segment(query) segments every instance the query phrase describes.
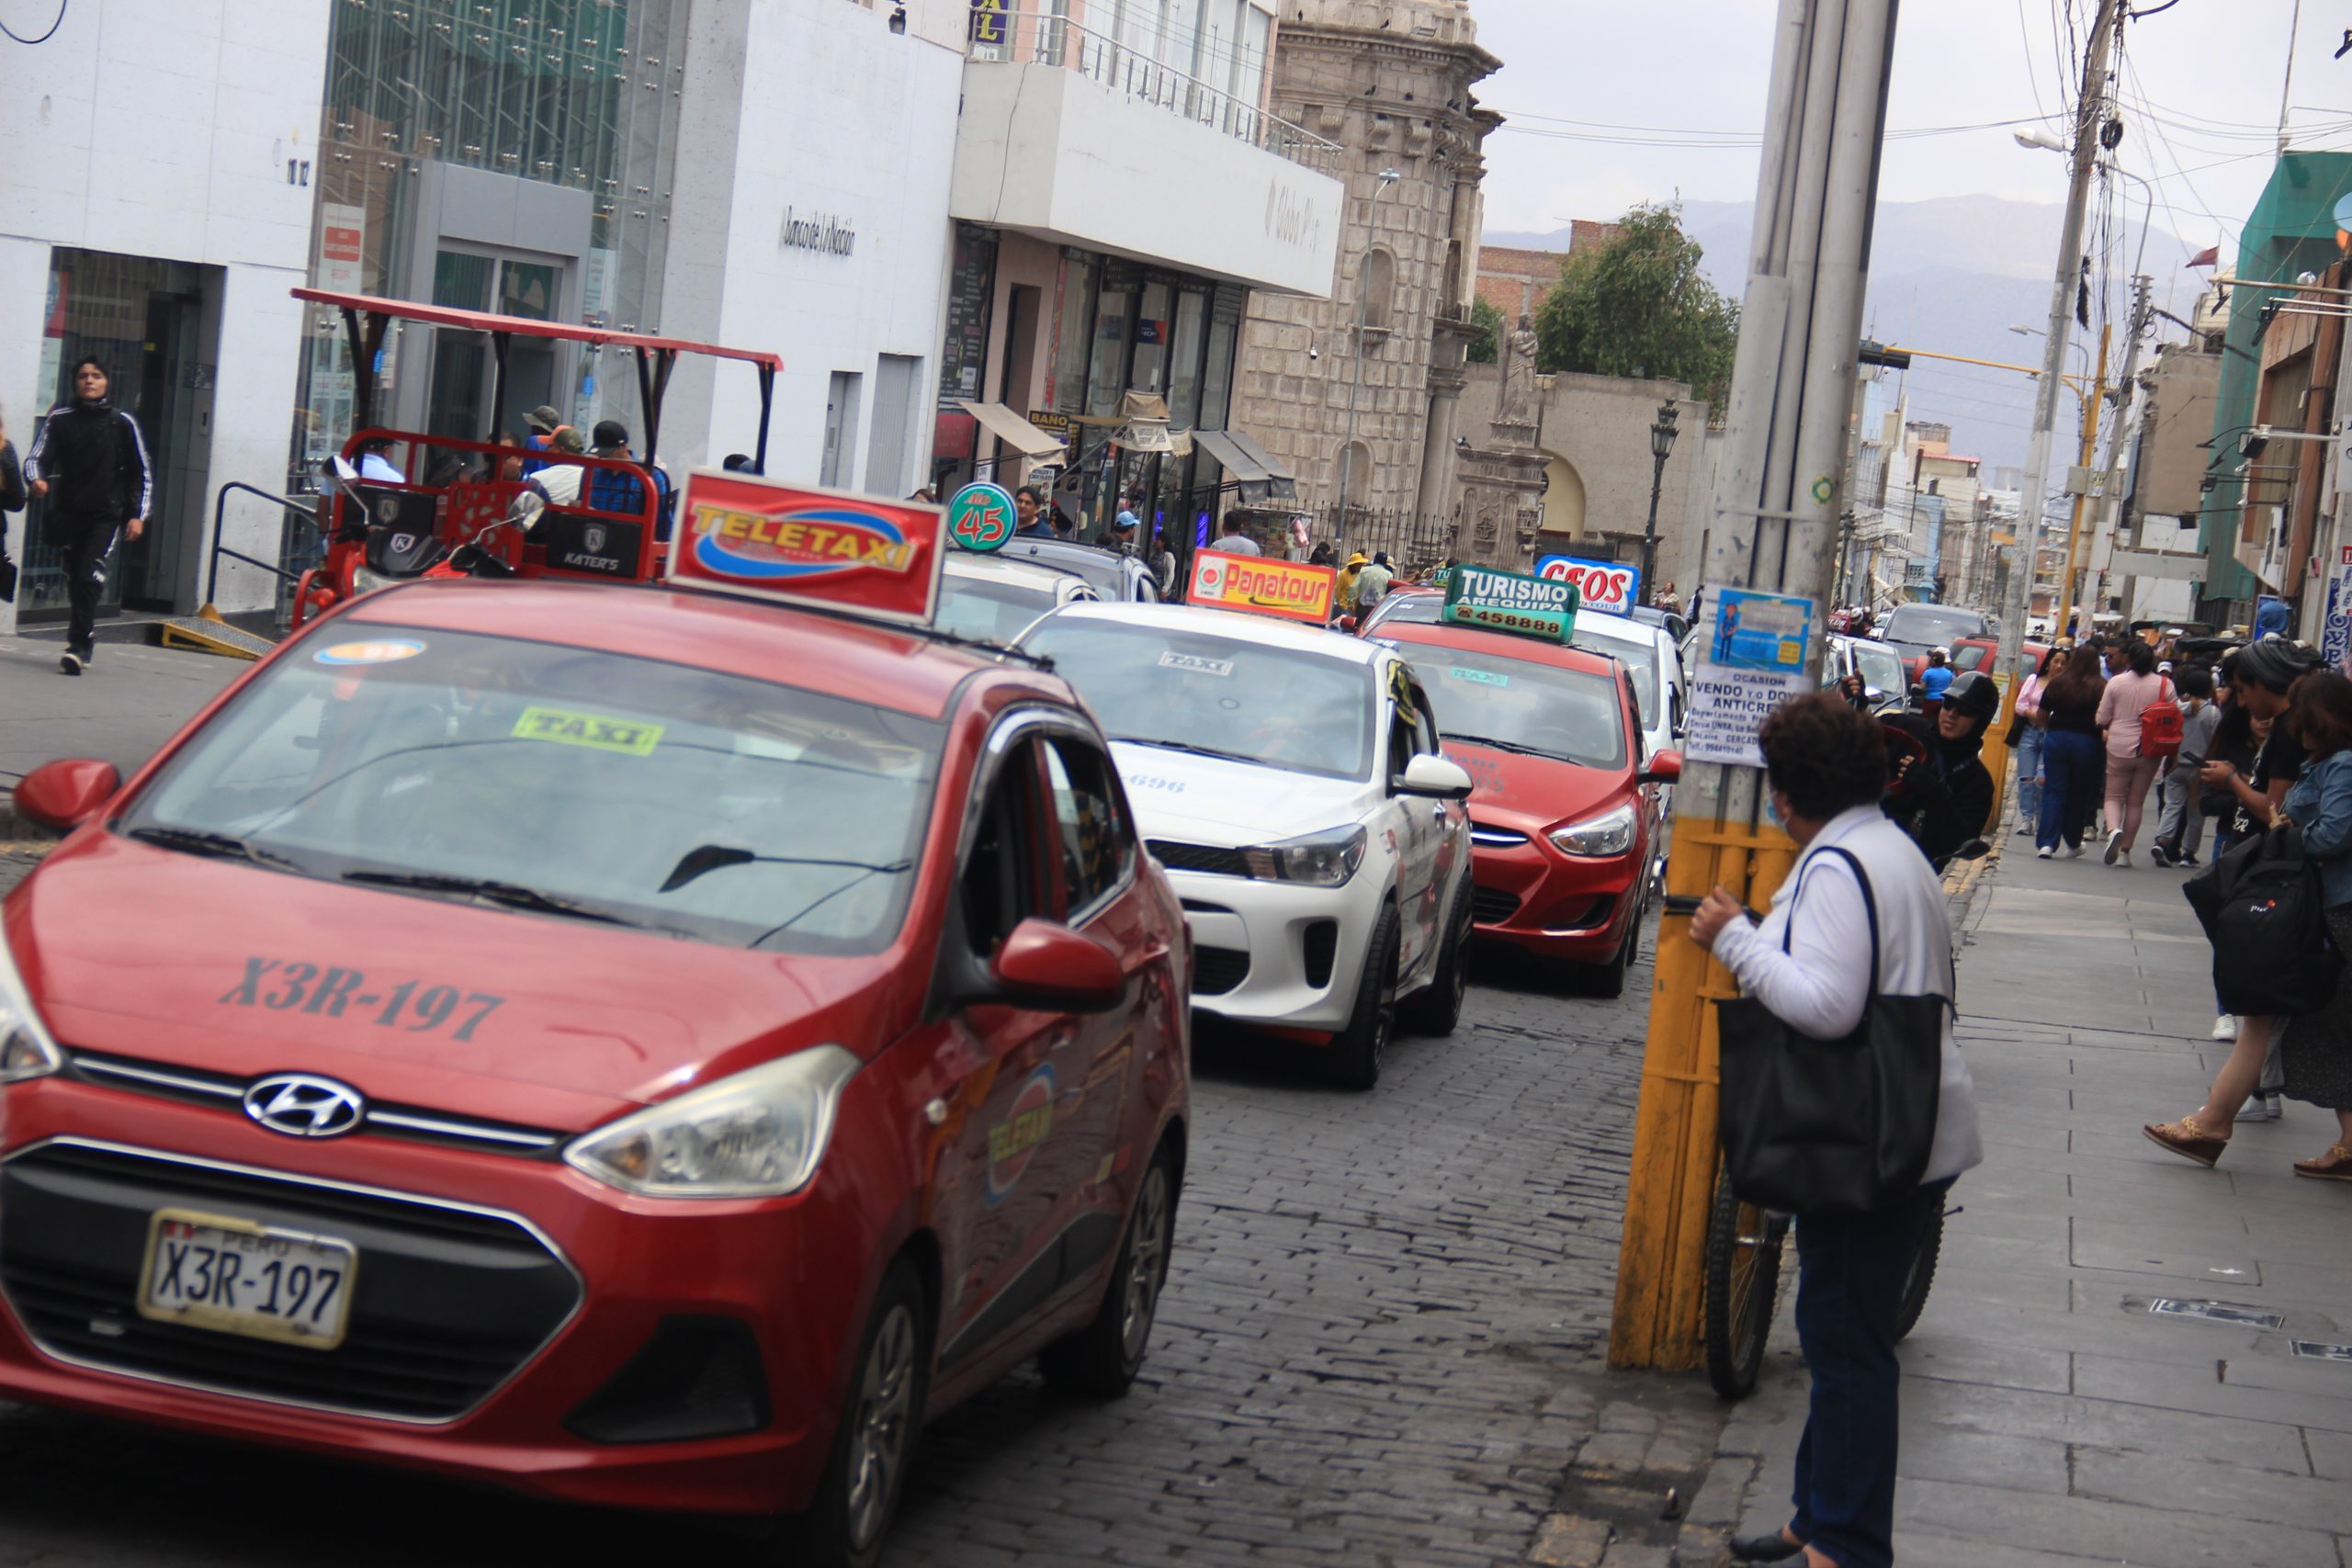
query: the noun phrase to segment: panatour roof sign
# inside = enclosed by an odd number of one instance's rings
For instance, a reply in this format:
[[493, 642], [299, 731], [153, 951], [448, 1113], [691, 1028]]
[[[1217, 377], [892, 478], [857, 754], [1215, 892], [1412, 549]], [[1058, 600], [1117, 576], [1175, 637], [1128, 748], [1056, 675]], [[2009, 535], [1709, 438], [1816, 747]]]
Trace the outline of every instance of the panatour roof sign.
[[1448, 579], [1442, 620], [1451, 623], [1567, 642], [1573, 630], [1580, 593], [1577, 582], [1472, 566], [1455, 566]]
[[784, 248], [795, 248], [846, 257], [853, 254], [855, 236], [852, 224], [837, 215], [821, 212], [805, 212], [788, 206], [783, 214], [778, 243]]
[[1331, 616], [1337, 573], [1322, 566], [1202, 548], [1195, 555], [1185, 599], [1193, 604], [1295, 618], [1319, 626]]

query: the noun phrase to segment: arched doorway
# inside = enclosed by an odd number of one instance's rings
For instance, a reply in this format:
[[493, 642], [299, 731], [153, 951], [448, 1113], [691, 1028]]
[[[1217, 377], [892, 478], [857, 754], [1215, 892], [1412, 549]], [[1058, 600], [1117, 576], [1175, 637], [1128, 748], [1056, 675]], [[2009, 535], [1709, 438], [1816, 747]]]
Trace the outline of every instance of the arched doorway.
[[1586, 496], [1584, 483], [1576, 467], [1559, 454], [1544, 451], [1546, 489], [1543, 499], [1542, 527], [1544, 534], [1579, 537], [1585, 533]]

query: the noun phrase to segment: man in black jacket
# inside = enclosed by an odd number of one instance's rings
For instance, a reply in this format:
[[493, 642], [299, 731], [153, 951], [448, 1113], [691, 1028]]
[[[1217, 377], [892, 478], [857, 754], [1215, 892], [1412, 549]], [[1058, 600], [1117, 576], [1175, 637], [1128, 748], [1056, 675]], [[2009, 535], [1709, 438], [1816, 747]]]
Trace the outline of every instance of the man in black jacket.
[[1881, 722], [1915, 743], [1910, 749], [1890, 736], [1889, 753], [1894, 772], [1883, 805], [1886, 815], [1902, 826], [1939, 870], [1957, 850], [1984, 832], [1992, 809], [1995, 784], [1980, 758], [1983, 735], [2001, 705], [1999, 689], [1988, 675], [1973, 670], [1955, 677], [1947, 689], [1935, 719], [1910, 713], [1889, 716]]
[[7, 439], [4, 422], [0, 422], [0, 602], [13, 602], [18, 570], [7, 549], [7, 513], [22, 512], [28, 503], [28, 494], [16, 449]]
[[74, 400], [50, 412], [36, 435], [23, 466], [33, 496], [46, 498], [62, 538], [70, 611], [67, 647], [59, 665], [67, 675], [79, 675], [93, 658], [96, 608], [118, 535], [126, 530], [134, 541], [142, 534], [153, 500], [153, 471], [134, 418], [110, 404], [108, 373], [94, 359], [84, 358], [74, 367]]

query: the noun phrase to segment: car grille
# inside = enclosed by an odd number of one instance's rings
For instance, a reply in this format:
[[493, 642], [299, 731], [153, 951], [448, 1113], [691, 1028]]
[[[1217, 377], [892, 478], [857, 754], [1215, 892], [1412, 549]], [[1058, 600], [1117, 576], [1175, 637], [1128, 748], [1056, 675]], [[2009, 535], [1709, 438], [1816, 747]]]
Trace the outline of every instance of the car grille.
[[[521, 1156], [553, 1156], [563, 1135], [546, 1130], [458, 1115], [424, 1108], [370, 1101], [367, 1104], [361, 1132]], [[252, 1079], [130, 1057], [77, 1050], [69, 1053], [69, 1065], [80, 1078], [105, 1087], [227, 1109], [239, 1109]]]
[[1474, 923], [1489, 925], [1502, 923], [1518, 911], [1521, 901], [1518, 896], [1503, 890], [1474, 886], [1473, 892]]
[[1493, 827], [1474, 822], [1470, 826], [1470, 838], [1474, 844], [1490, 847], [1513, 847], [1529, 842], [1527, 835], [1513, 829]]
[[1246, 978], [1250, 969], [1250, 956], [1248, 951], [1209, 946], [1197, 946], [1194, 951], [1193, 995], [1221, 995], [1235, 990]]
[[[581, 1303], [579, 1276], [538, 1233], [509, 1214], [116, 1145], [57, 1139], [11, 1157], [0, 1170], [0, 1290], [33, 1340], [48, 1354], [83, 1365], [230, 1393], [422, 1423], [453, 1419], [474, 1408], [552, 1340]], [[185, 1205], [350, 1241], [359, 1253], [346, 1336], [338, 1347], [325, 1351], [141, 1317], [135, 1303], [152, 1215], [158, 1208]]]
[[1246, 877], [1249, 874], [1244, 851], [1157, 840], [1148, 841], [1147, 848], [1168, 869]]

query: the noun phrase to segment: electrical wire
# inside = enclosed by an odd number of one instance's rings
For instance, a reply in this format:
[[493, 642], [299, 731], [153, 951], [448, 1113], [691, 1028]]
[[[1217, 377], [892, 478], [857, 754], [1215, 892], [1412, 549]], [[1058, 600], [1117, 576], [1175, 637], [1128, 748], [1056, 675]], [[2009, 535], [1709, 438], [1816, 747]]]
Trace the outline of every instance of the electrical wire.
[[66, 15], [71, 0], [59, 0], [58, 13], [47, 30], [36, 37], [28, 39], [17, 34], [4, 22], [0, 22], [0, 33], [17, 43], [28, 46], [36, 46], [45, 42], [57, 32]]

